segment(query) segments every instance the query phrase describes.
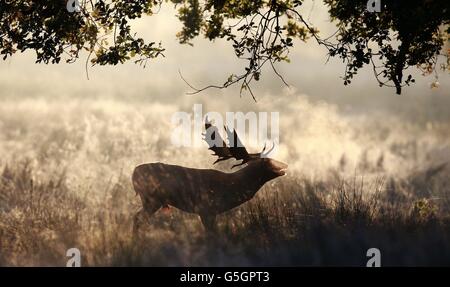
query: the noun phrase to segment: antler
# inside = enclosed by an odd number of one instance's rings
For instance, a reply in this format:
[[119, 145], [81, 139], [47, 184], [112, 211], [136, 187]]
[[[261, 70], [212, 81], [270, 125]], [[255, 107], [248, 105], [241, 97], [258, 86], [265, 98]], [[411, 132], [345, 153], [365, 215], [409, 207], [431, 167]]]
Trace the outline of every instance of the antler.
[[240, 140], [236, 131], [237, 130], [233, 130], [233, 132], [227, 128], [225, 127], [230, 145], [229, 147], [229, 151], [233, 157], [237, 160], [241, 160], [243, 161], [239, 164], [233, 165], [232, 168], [242, 165], [246, 163], [251, 160], [251, 158], [245, 147]]
[[[242, 162], [238, 164], [232, 166], [232, 168], [243, 165], [252, 160], [261, 157], [261, 154], [265, 151], [266, 146], [261, 153], [257, 153], [249, 154], [245, 147], [240, 140], [236, 130], [231, 130], [226, 127], [224, 127], [227, 134], [229, 145], [227, 146], [225, 142], [220, 135], [217, 127], [213, 126], [211, 122], [206, 118], [205, 123], [206, 132], [205, 137], [205, 141], [209, 144], [209, 149], [213, 151], [215, 156], [218, 156], [218, 159], [213, 164], [233, 158], [237, 160], [242, 160]], [[215, 144], [218, 142], [222, 143], [219, 147]]]
[[[220, 135], [217, 127], [213, 126], [211, 122], [206, 117], [205, 123], [205, 127], [206, 131], [204, 140], [208, 143], [209, 149], [210, 150], [214, 152], [213, 156], [218, 156], [218, 159], [212, 164], [215, 164], [219, 162], [227, 160], [233, 157], [230, 152], [225, 142]], [[221, 143], [220, 147], [216, 145], [216, 136], [218, 141], [222, 142]]]
[[262, 157], [266, 157], [275, 149], [276, 145], [276, 144], [274, 141], [272, 147], [269, 151], [265, 152], [266, 148], [266, 145], [265, 145], [263, 150], [258, 155]]

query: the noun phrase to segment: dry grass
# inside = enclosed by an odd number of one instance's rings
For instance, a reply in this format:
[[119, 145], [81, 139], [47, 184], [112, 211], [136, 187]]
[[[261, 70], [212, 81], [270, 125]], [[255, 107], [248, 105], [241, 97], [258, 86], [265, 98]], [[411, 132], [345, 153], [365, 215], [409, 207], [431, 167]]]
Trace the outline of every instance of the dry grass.
[[[313, 181], [292, 177], [284, 178], [268, 185], [250, 202], [221, 216], [219, 220], [220, 232], [214, 237], [206, 236], [197, 217], [173, 209], [169, 212], [159, 211], [146, 228], [145, 237], [134, 241], [131, 236], [132, 216], [139, 206], [126, 177], [122, 177], [107, 189], [105, 199], [94, 203], [82, 197], [77, 196], [65, 185], [64, 172], [51, 179], [34, 178], [28, 163], [4, 167], [0, 180], [1, 200], [0, 227], [1, 264], [9, 266], [38, 265], [65, 265], [65, 251], [74, 246], [81, 250], [84, 265], [97, 266], [162, 266], [283, 265], [365, 265], [367, 248], [375, 247], [381, 249], [384, 265], [448, 265], [450, 256], [450, 230], [448, 208], [449, 192], [428, 190], [429, 197], [423, 197], [422, 182], [417, 182], [418, 176], [404, 181], [378, 180], [368, 183], [357, 177], [346, 180], [334, 176], [326, 181]], [[448, 184], [448, 174], [437, 174], [426, 182], [427, 187]], [[437, 195], [441, 200], [432, 200]]]
[[295, 105], [280, 103], [280, 108], [285, 107], [280, 128], [283, 136], [279, 159], [289, 163], [291, 174], [266, 185], [252, 201], [219, 217], [219, 233], [214, 237], [206, 237], [198, 217], [173, 209], [169, 212], [159, 211], [151, 220], [141, 241], [133, 241], [131, 236], [132, 218], [141, 205], [132, 189], [129, 175], [138, 163], [160, 161], [195, 167], [210, 167], [212, 160], [207, 150], [178, 149], [170, 144], [170, 115], [180, 107], [155, 103], [135, 103], [128, 101], [74, 99], [61, 102], [44, 99], [3, 100], [0, 106], [0, 241], [0, 266], [66, 266], [66, 250], [73, 247], [80, 249], [84, 266], [133, 266], [302, 265], [366, 265], [366, 249], [374, 247], [381, 249], [383, 265], [450, 265], [450, 166], [441, 165], [435, 160], [448, 161], [450, 143], [448, 137], [450, 124], [403, 123], [394, 119], [373, 120], [345, 118], [326, 105], [315, 106], [299, 98]]

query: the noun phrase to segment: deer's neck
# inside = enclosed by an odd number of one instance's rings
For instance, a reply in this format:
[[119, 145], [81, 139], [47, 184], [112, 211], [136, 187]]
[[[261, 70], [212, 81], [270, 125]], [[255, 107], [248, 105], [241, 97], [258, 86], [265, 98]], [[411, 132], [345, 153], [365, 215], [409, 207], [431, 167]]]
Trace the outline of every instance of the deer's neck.
[[267, 180], [265, 180], [263, 175], [260, 169], [257, 165], [250, 165], [234, 173], [237, 178], [239, 183], [239, 187], [236, 191], [240, 192], [244, 194], [250, 198], [254, 196], [259, 189], [264, 185]]

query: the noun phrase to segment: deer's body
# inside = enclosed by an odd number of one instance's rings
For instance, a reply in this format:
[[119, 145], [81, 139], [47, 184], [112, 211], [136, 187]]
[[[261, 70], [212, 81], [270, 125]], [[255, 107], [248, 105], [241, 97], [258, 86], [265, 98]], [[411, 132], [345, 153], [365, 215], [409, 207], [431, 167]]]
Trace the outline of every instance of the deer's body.
[[[143, 210], [139, 213], [138, 217], [144, 216], [148, 217], [164, 206], [172, 206], [186, 212], [198, 214], [206, 228], [212, 229], [216, 215], [220, 214], [236, 207], [252, 199], [256, 193], [265, 183], [275, 177], [263, 171], [264, 164], [253, 162], [235, 173], [226, 173], [211, 169], [197, 169], [159, 163], [151, 163], [138, 166], [134, 171], [132, 178], [135, 191], [140, 197], [143, 204]], [[139, 223], [140, 218], [136, 218], [135, 224]]]
[[169, 205], [190, 213], [203, 214], [219, 214], [238, 206], [252, 198], [263, 184], [257, 181], [247, 182], [245, 178], [250, 178], [254, 179], [254, 177], [248, 177], [252, 170], [247, 168], [242, 169], [234, 173], [226, 173], [210, 169], [197, 169], [159, 163], [152, 163], [138, 166], [133, 173], [133, 183], [136, 191], [140, 196], [142, 201], [148, 204], [162, 206]]
[[[215, 219], [217, 215], [234, 208], [252, 199], [259, 189], [268, 181], [285, 174], [286, 164], [262, 156], [264, 151], [257, 154], [249, 154], [243, 146], [227, 146], [217, 131], [218, 130], [207, 121], [205, 127], [212, 138], [218, 139], [224, 143], [218, 146], [207, 141], [211, 149], [219, 158], [216, 162], [234, 158], [243, 162], [237, 165], [247, 164], [244, 168], [232, 173], [226, 173], [211, 169], [197, 169], [159, 163], [144, 164], [135, 168], [132, 177], [134, 189], [141, 199], [143, 207], [135, 216], [134, 227], [135, 235], [141, 222], [153, 214], [162, 207], [173, 206], [183, 211], [200, 215], [203, 224], [207, 230], [215, 230]], [[234, 137], [236, 143], [240, 142], [236, 132], [227, 131], [229, 138]]]

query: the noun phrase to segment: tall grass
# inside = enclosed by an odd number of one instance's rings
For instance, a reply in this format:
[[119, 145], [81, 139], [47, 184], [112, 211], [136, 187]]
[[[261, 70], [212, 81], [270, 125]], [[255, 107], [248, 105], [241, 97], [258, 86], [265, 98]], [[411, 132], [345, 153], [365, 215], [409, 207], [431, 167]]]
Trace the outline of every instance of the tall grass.
[[[265, 108], [283, 111], [280, 124], [281, 144], [277, 158], [289, 164], [289, 175], [269, 183], [249, 202], [218, 217], [219, 230], [216, 236], [207, 236], [197, 216], [172, 209], [159, 211], [151, 219], [140, 240], [133, 240], [131, 233], [133, 216], [142, 205], [132, 189], [130, 177], [133, 167], [143, 162], [159, 161], [193, 167], [210, 168], [213, 161], [207, 149], [177, 148], [170, 143], [170, 117], [179, 107], [167, 104], [99, 99], [50, 100], [45, 98], [0, 99], [0, 266], [65, 266], [67, 249], [75, 247], [80, 250], [83, 266], [203, 266], [232, 265], [366, 265], [366, 250], [373, 247], [381, 249], [383, 265], [450, 265], [449, 215], [450, 211], [450, 165], [441, 164], [450, 161], [449, 124], [406, 123], [394, 118], [384, 119], [345, 117], [327, 104], [315, 105], [300, 97], [288, 98]], [[230, 171], [225, 164], [214, 168]]]
[[[27, 162], [3, 167], [0, 182], [1, 197], [0, 228], [1, 264], [9, 266], [64, 266], [66, 250], [73, 247], [79, 248], [82, 255], [82, 264], [86, 266], [237, 266], [347, 265], [364, 266], [367, 259], [365, 253], [370, 247], [380, 248], [384, 265], [450, 265], [450, 224], [448, 210], [430, 197], [424, 198], [412, 179], [403, 182], [378, 180], [368, 183], [360, 177], [345, 179], [333, 177], [325, 181], [313, 181], [296, 177], [289, 177], [269, 184], [251, 201], [218, 217], [219, 232], [214, 236], [206, 235], [197, 216], [183, 213], [175, 209], [159, 211], [148, 223], [141, 238], [133, 239], [131, 235], [132, 218], [139, 206], [139, 200], [135, 196], [126, 177], [122, 177], [108, 187], [104, 200], [92, 202], [82, 196], [77, 195], [66, 186], [63, 172], [50, 179], [35, 178]], [[427, 183], [433, 184], [439, 177]]]

